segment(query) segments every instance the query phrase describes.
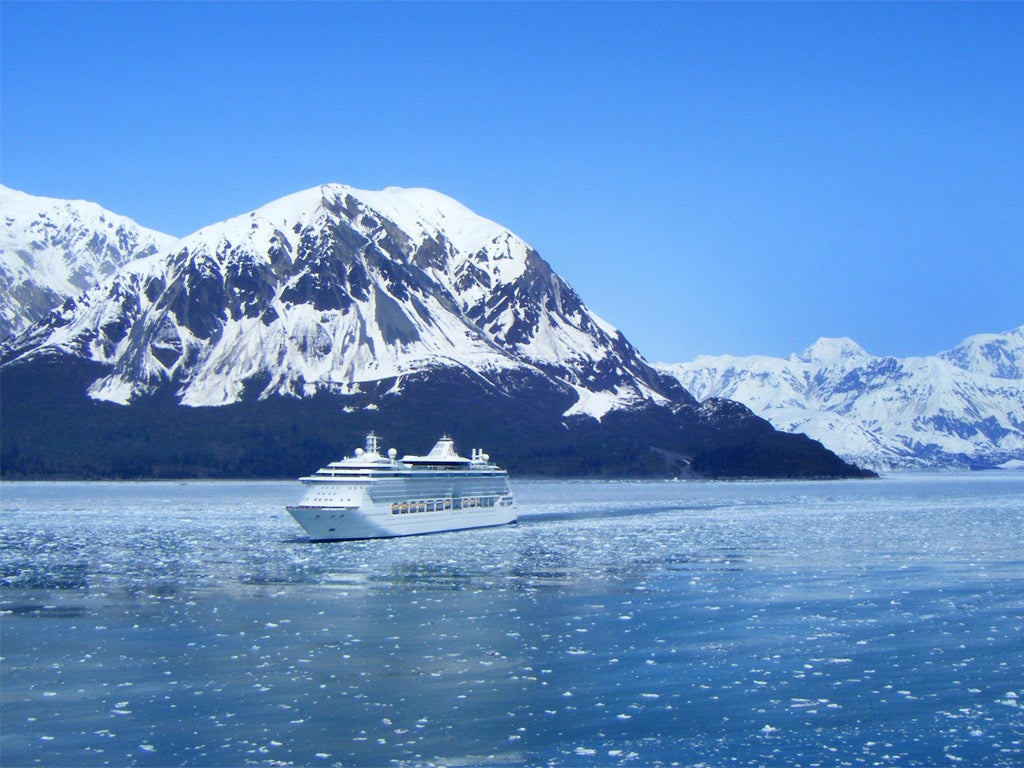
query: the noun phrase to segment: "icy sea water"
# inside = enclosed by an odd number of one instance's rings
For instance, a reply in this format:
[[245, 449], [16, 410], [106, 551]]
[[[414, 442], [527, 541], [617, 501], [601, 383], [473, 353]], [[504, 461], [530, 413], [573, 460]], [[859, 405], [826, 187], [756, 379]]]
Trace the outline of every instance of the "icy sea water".
[[2, 548], [0, 552], [0, 764], [60, 766], [423, 765], [1024, 766], [1024, 474], [901, 475], [876, 481], [802, 483], [516, 482], [522, 522], [510, 527], [383, 541], [311, 545], [282, 508], [301, 494], [297, 483], [5, 483], [2, 488]]

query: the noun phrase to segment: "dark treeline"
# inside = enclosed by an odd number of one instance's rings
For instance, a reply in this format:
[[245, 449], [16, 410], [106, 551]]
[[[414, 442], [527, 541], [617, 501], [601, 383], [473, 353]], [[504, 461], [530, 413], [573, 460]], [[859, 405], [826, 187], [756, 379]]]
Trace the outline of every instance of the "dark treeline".
[[566, 422], [561, 415], [572, 401], [546, 392], [513, 400], [469, 376], [454, 375], [444, 383], [406, 381], [401, 398], [368, 393], [362, 402], [326, 394], [307, 399], [276, 397], [217, 407], [185, 408], [168, 393], [142, 399], [128, 407], [85, 398], [86, 387], [104, 372], [97, 364], [64, 360], [5, 366], [0, 383], [0, 470], [4, 479], [291, 478], [310, 472], [362, 444], [365, 433], [372, 429], [382, 436], [383, 445], [407, 453], [424, 453], [443, 432], [451, 435], [463, 453], [480, 446], [517, 476], [646, 477], [830, 477], [863, 475], [807, 437], [780, 433], [755, 416], [730, 421], [728, 429], [709, 429], [692, 409], [610, 413], [600, 422], [583, 416]]

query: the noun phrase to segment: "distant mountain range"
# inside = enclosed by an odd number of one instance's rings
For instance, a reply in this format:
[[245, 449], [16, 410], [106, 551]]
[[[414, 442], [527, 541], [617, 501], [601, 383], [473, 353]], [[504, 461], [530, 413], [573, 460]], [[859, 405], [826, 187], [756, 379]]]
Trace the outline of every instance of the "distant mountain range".
[[864, 474], [807, 437], [779, 432], [738, 403], [712, 398], [699, 403], [674, 378], [650, 366], [617, 329], [597, 317], [534, 250], [505, 228], [430, 190], [390, 188], [376, 193], [330, 184], [290, 196], [179, 240], [154, 233], [88, 203], [43, 200], [0, 187], [0, 213], [7, 222], [2, 278], [9, 319], [0, 349], [3, 474], [14, 477], [293, 476], [323, 464], [371, 428], [415, 451], [448, 430], [461, 442], [485, 446], [514, 471], [545, 474], [837, 477]]
[[807, 434], [851, 462], [876, 469], [956, 467], [969, 468], [1024, 467], [1024, 326], [1004, 333], [973, 335], [951, 350], [931, 356], [899, 359], [871, 355], [850, 339], [821, 339], [800, 355], [789, 358], [702, 356], [691, 362], [659, 365], [659, 370], [672, 375], [698, 399], [714, 397], [738, 400], [782, 430]]

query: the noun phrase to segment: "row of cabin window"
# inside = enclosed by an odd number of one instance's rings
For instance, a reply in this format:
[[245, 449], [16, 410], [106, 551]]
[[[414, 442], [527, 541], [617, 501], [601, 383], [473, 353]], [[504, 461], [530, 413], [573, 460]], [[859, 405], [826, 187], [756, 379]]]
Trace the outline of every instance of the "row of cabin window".
[[468, 497], [460, 499], [438, 499], [393, 503], [391, 509], [392, 514], [407, 514], [457, 509], [463, 509], [481, 507], [493, 507], [497, 502], [497, 497]]

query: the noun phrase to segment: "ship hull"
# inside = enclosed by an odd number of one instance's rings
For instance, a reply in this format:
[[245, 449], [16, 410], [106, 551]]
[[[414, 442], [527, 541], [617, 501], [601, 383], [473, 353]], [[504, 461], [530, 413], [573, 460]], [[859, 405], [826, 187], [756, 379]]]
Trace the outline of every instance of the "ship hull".
[[390, 504], [377, 504], [364, 507], [346, 508], [323, 506], [291, 506], [286, 509], [306, 532], [312, 541], [339, 541], [398, 537], [505, 525], [516, 521], [517, 515], [513, 504], [490, 507], [398, 514], [393, 513]]

